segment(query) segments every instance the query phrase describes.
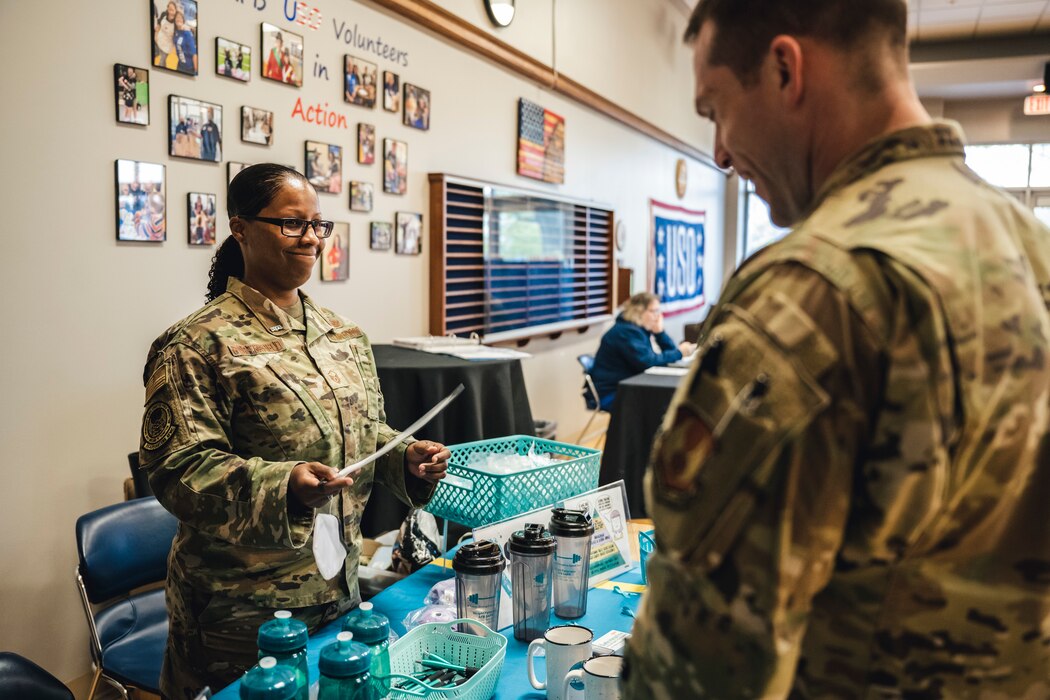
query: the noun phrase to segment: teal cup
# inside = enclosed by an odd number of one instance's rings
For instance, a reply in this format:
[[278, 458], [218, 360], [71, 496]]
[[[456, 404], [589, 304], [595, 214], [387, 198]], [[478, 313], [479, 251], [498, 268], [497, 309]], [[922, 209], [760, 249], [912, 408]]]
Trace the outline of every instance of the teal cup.
[[651, 530], [639, 532], [640, 573], [643, 585], [647, 585], [648, 581], [647, 576], [647, 563], [650, 555], [655, 549], [656, 545], [654, 531]]

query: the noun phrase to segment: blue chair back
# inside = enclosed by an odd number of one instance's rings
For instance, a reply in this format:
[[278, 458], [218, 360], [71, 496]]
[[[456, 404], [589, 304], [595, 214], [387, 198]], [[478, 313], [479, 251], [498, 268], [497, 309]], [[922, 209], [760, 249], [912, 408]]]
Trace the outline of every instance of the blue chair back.
[[594, 355], [588, 354], [582, 354], [577, 357], [577, 359], [585, 374], [589, 374], [592, 372], [595, 360]]
[[583, 370], [584, 376], [584, 382], [581, 393], [585, 401], [586, 408], [591, 411], [598, 411], [600, 400], [590, 375], [594, 367], [595, 359], [594, 355], [588, 354], [580, 354], [577, 359]]
[[8, 698], [22, 700], [74, 700], [74, 695], [64, 684], [47, 671], [31, 661], [17, 654], [10, 652], [0, 652], [0, 698]]
[[167, 559], [178, 523], [177, 519], [162, 507], [155, 497], [146, 497], [111, 505], [81, 516], [76, 523], [76, 532], [80, 571], [89, 600], [95, 604], [105, 601], [144, 585], [166, 580]]

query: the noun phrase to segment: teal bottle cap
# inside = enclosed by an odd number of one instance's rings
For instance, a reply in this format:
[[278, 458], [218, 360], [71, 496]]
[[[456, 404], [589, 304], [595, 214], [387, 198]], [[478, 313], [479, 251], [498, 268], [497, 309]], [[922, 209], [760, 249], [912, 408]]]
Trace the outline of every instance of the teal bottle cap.
[[389, 620], [384, 614], [374, 611], [372, 603], [364, 602], [355, 610], [351, 611], [344, 620], [343, 630], [351, 632], [357, 640], [370, 644], [375, 644], [389, 639], [390, 627]]
[[291, 613], [284, 610], [275, 612], [275, 619], [267, 622], [260, 626], [258, 634], [258, 648], [264, 652], [273, 653], [280, 653], [293, 652], [306, 647], [308, 640], [308, 633], [307, 626], [302, 622], [291, 617]]
[[350, 632], [344, 631], [337, 634], [337, 640], [325, 646], [320, 653], [319, 662], [320, 673], [330, 678], [346, 678], [363, 674], [369, 671], [371, 660], [371, 652], [368, 646], [358, 642], [352, 641], [354, 635]]
[[264, 657], [257, 665], [251, 669], [242, 677], [239, 690], [239, 696], [241, 700], [293, 700], [298, 690], [295, 673], [291, 668], [277, 665], [276, 660], [272, 657]]

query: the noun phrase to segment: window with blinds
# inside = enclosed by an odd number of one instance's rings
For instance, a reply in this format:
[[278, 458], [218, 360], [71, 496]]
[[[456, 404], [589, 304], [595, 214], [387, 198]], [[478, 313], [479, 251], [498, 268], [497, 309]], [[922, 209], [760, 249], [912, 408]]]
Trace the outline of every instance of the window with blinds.
[[430, 333], [436, 335], [477, 333], [486, 342], [521, 340], [540, 335], [551, 335], [608, 320], [613, 312], [613, 211], [547, 194], [474, 181], [442, 174], [430, 174], [431, 285]]

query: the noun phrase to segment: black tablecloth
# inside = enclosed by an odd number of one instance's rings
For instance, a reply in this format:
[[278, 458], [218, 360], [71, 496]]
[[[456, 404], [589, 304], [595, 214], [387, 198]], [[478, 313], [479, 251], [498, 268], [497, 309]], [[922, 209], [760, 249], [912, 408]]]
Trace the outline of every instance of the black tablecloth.
[[678, 376], [652, 375], [642, 373], [620, 382], [610, 412], [610, 421], [601, 466], [599, 483], [602, 485], [624, 479], [632, 518], [647, 517], [644, 501], [643, 478], [654, 438], [678, 384], [685, 378]]
[[[461, 382], [466, 390], [438, 416], [414, 436], [420, 439], [430, 439], [449, 445], [516, 434], [534, 435], [533, 419], [519, 360], [468, 361], [446, 355], [433, 354], [391, 345], [374, 345], [373, 350], [385, 403], [387, 423], [396, 429], [404, 429], [448, 394]], [[408, 509], [380, 486], [374, 490], [363, 515], [361, 526], [366, 537], [399, 527]]]

